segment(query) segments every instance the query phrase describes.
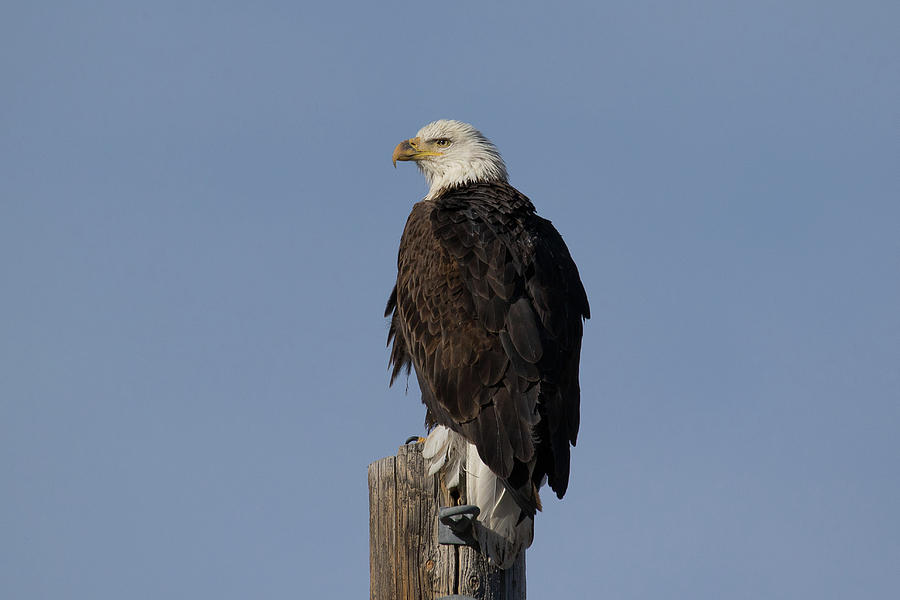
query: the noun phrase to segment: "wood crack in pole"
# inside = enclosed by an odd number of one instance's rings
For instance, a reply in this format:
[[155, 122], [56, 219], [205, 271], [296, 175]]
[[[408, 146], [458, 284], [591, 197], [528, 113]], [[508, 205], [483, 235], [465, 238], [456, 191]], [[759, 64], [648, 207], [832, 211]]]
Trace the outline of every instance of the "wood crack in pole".
[[370, 544], [370, 600], [435, 600], [447, 596], [457, 595], [469, 596], [478, 600], [525, 600], [525, 559], [524, 552], [508, 570], [494, 568], [477, 549], [466, 546], [442, 545], [438, 543], [438, 513], [441, 506], [452, 506], [453, 502], [440, 484], [438, 476], [427, 477], [420, 443], [400, 447], [398, 454], [372, 463], [368, 468]]

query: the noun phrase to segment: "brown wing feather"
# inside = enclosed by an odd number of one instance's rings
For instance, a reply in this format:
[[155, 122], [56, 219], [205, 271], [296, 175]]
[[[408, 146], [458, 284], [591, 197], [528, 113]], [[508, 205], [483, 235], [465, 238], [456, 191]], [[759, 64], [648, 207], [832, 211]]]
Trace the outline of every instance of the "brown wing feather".
[[392, 380], [403, 368], [413, 364], [422, 389], [428, 427], [439, 423], [459, 432], [475, 444], [483, 461], [502, 478], [526, 513], [533, 514], [538, 501], [532, 491], [545, 475], [557, 495], [563, 496], [568, 482], [570, 442], [574, 444], [577, 435], [579, 402], [578, 369], [582, 321], [590, 312], [576, 268], [563, 241], [550, 222], [536, 216], [530, 200], [506, 184], [475, 184], [444, 193], [433, 201], [416, 203], [404, 229], [398, 260], [398, 279], [385, 313], [392, 315], [389, 344], [392, 338]]

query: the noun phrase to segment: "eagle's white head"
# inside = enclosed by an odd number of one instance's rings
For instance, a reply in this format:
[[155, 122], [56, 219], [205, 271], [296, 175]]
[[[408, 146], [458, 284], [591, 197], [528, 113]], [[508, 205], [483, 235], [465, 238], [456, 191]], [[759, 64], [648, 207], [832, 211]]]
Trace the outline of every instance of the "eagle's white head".
[[438, 120], [424, 126], [415, 137], [400, 143], [394, 151], [392, 158], [395, 166], [397, 161], [415, 161], [430, 187], [426, 200], [436, 197], [442, 190], [475, 182], [506, 182], [508, 178], [506, 167], [496, 147], [480, 132], [469, 124], [453, 120]]

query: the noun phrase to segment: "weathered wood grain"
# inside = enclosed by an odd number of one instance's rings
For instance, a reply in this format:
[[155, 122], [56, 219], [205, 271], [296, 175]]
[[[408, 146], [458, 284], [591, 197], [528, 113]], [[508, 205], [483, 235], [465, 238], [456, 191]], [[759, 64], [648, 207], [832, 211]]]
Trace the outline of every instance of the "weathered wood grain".
[[478, 550], [470, 547], [439, 545], [437, 539], [437, 515], [440, 507], [450, 505], [451, 501], [446, 491], [442, 490], [437, 476], [426, 477], [420, 443], [401, 447], [396, 456], [382, 459], [368, 466], [370, 523], [370, 600], [433, 600], [453, 594], [462, 594], [481, 600], [525, 600], [525, 559], [523, 553], [511, 568], [504, 570], [494, 568]]

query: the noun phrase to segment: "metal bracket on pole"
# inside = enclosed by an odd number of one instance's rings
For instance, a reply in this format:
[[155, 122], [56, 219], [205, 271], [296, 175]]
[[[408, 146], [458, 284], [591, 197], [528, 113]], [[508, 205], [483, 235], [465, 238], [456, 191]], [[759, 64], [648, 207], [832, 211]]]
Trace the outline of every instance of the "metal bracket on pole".
[[440, 544], [451, 545], [464, 545], [478, 547], [472, 532], [473, 522], [481, 511], [476, 505], [462, 505], [451, 507], [442, 507], [439, 511], [438, 540]]

